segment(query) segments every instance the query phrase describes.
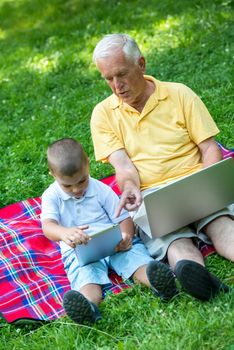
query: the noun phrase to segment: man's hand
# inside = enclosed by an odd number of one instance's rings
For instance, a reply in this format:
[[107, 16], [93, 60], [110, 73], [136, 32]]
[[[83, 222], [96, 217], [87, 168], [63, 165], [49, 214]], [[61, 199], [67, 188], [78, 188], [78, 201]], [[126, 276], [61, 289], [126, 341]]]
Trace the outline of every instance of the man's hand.
[[88, 229], [89, 226], [87, 225], [83, 225], [83, 226], [67, 228], [64, 228], [64, 229], [61, 236], [61, 240], [71, 247], [73, 248], [78, 244], [87, 244], [88, 242], [91, 238], [88, 234], [84, 233], [83, 230]]
[[109, 161], [115, 169], [117, 182], [122, 193], [119, 204], [116, 211], [116, 218], [120, 215], [121, 210], [124, 208], [129, 211], [133, 211], [137, 209], [140, 205], [142, 201], [142, 196], [140, 190], [140, 180], [138, 172], [125, 150], [126, 149], [121, 149], [112, 153], [108, 158]]
[[117, 218], [120, 214], [122, 209], [124, 208], [129, 211], [133, 211], [138, 209], [142, 202], [142, 196], [140, 190], [135, 186], [136, 187], [131, 186], [133, 187], [127, 189], [123, 191], [120, 199], [119, 204], [116, 210], [116, 216]]
[[115, 247], [116, 252], [125, 251], [129, 250], [132, 246], [132, 238], [133, 238], [132, 234], [127, 233], [123, 232], [122, 233], [122, 239], [119, 244]]

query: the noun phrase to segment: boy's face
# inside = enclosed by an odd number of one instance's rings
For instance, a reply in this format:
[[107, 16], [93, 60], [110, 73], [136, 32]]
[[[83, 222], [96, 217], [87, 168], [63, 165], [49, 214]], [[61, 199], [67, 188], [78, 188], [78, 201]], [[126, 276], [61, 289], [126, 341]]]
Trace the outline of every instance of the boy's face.
[[89, 180], [89, 164], [87, 164], [79, 171], [73, 175], [70, 176], [62, 175], [54, 173], [52, 175], [56, 180], [63, 191], [76, 198], [79, 198], [83, 196], [88, 186]]

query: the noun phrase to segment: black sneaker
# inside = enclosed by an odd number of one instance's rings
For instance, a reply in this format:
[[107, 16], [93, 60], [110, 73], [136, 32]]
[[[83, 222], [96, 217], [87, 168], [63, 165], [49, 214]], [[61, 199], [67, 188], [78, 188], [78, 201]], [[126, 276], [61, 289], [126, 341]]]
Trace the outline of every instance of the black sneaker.
[[82, 294], [77, 291], [74, 290], [70, 290], [64, 294], [63, 301], [63, 306], [67, 314], [75, 323], [82, 324], [92, 324], [101, 319], [101, 315], [99, 310], [97, 306], [93, 303], [89, 301]]
[[226, 293], [230, 291], [229, 287], [221, 282], [218, 278], [214, 276], [210, 273], [208, 271], [205, 267], [198, 263], [194, 261], [188, 260], [182, 260], [176, 263], [175, 272], [176, 276], [184, 290], [191, 295], [196, 298], [204, 301], [208, 301], [214, 297], [220, 292], [224, 292]]
[[156, 295], [163, 301], [168, 301], [173, 297], [178, 294], [178, 292], [176, 286], [174, 274], [170, 267], [167, 265], [158, 261], [154, 260], [149, 263], [146, 269], [146, 273], [148, 278], [151, 285], [151, 288]]

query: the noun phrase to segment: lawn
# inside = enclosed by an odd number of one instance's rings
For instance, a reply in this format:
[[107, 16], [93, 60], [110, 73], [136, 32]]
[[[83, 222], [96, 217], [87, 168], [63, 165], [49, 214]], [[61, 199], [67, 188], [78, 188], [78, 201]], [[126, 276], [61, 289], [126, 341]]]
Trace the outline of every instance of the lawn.
[[[111, 93], [92, 62], [92, 52], [97, 42], [105, 33], [126, 32], [136, 39], [147, 60], [147, 72], [160, 80], [182, 82], [192, 88], [204, 101], [221, 131], [216, 140], [229, 147], [234, 147], [234, 101], [233, 97], [234, 53], [233, 2], [228, 0], [163, 0], [132, 1], [102, 0], [0, 0], [0, 135], [1, 139], [0, 157], [1, 161], [0, 184], [0, 207], [31, 197], [39, 196], [52, 180], [49, 176], [45, 159], [46, 145], [59, 138], [73, 137], [81, 141], [91, 160], [91, 175], [99, 179], [114, 172], [110, 166], [95, 162], [89, 127], [90, 116], [94, 105]], [[183, 293], [167, 305], [162, 303], [143, 287], [136, 286], [116, 296], [108, 297], [101, 306], [103, 320], [92, 328], [75, 325], [67, 318], [35, 327], [9, 325], [0, 320], [0, 349], [45, 349], [47, 345], [54, 349], [129, 349], [164, 350], [217, 349], [234, 350], [233, 320], [234, 316], [234, 293], [220, 296], [210, 303], [202, 303]], [[226, 281], [229, 285], [233, 285], [234, 265], [215, 255], [206, 260], [210, 270]]]

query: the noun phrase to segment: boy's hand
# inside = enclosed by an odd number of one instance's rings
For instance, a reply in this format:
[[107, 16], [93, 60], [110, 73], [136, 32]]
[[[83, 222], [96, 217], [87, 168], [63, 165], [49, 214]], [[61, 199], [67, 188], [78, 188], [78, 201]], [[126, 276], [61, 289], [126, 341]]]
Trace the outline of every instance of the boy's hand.
[[83, 225], [83, 226], [67, 228], [64, 228], [64, 230], [62, 234], [61, 240], [71, 247], [73, 248], [78, 244], [87, 244], [88, 242], [91, 238], [88, 234], [84, 233], [83, 230], [88, 229], [89, 226], [87, 225]]
[[127, 232], [122, 232], [122, 239], [118, 245], [116, 246], [115, 251], [117, 252], [121, 251], [125, 251], [129, 250], [132, 246], [132, 238], [133, 238], [132, 234], [126, 233]]

